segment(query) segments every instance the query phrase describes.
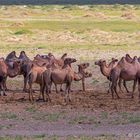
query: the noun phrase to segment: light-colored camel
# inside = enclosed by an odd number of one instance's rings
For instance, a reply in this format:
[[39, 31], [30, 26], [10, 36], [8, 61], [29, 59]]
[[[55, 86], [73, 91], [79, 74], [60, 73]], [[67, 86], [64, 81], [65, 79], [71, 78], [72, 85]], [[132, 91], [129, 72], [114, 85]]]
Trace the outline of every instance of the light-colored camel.
[[77, 81], [82, 81], [82, 86], [84, 92], [85, 90], [85, 78], [91, 77], [93, 75], [91, 73], [86, 71], [86, 70], [89, 66], [89, 63], [81, 63], [83, 64], [79, 64], [78, 67], [78, 72], [75, 72], [74, 75], [74, 80]]
[[119, 78], [124, 79], [122, 80], [129, 81], [134, 80], [133, 90], [132, 97], [133, 99], [133, 96], [135, 89], [137, 81], [137, 79], [139, 83], [140, 73], [140, 62], [139, 64], [138, 60], [136, 56], [132, 59], [134, 60], [130, 63], [127, 61], [125, 57], [122, 57], [122, 58], [119, 62], [117, 66], [111, 70], [110, 79], [111, 77], [112, 84], [111, 86], [112, 98], [114, 98], [114, 91], [119, 99], [119, 97], [117, 91], [117, 82]]
[[43, 77], [44, 85], [42, 91], [42, 93], [43, 95], [46, 87], [46, 93], [49, 98], [49, 92], [51, 88], [52, 83], [54, 83], [55, 87], [59, 84], [64, 84], [64, 83], [66, 84], [65, 93], [65, 99], [64, 97], [66, 104], [69, 101], [71, 101], [69, 93], [70, 93], [70, 90], [71, 84], [74, 79], [74, 72], [70, 65], [75, 62], [76, 62], [76, 59], [72, 58], [66, 58], [64, 61], [64, 65], [62, 69], [55, 69], [53, 70], [50, 68], [44, 72], [43, 73]]

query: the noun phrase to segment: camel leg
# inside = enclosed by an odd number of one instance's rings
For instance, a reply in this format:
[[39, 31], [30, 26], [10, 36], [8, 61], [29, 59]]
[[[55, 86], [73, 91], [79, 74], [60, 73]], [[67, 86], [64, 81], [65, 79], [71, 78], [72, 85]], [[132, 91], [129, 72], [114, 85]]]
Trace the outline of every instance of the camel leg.
[[0, 82], [0, 95], [1, 97], [2, 86]]
[[113, 79], [112, 82], [111, 89], [112, 95], [112, 99], [114, 99], [114, 91], [119, 99], [119, 97], [117, 93], [117, 79]]
[[44, 85], [40, 84], [40, 91], [39, 96], [37, 100], [37, 101], [41, 100], [41, 94], [44, 101]]
[[59, 93], [57, 88], [57, 84], [54, 84], [55, 86], [56, 93]]
[[117, 83], [114, 88], [114, 90], [116, 94], [118, 99], [120, 99], [120, 98], [117, 91]]
[[6, 77], [2, 80], [4, 80], [4, 87], [7, 92], [8, 90], [6, 83], [7, 77]]
[[63, 92], [62, 85], [61, 83], [60, 88], [60, 92]]
[[140, 98], [140, 78], [138, 78], [138, 86], [139, 96], [139, 100]]
[[129, 91], [126, 85], [126, 81], [124, 79], [123, 84], [127, 92], [128, 94], [129, 92]]
[[30, 86], [29, 91], [29, 99], [32, 103], [34, 99], [33, 96], [32, 87], [32, 83], [30, 83], [29, 86]]
[[70, 83], [68, 89], [68, 93], [69, 97], [68, 95], [69, 99], [69, 102], [71, 102], [71, 97], [70, 93], [71, 89], [71, 85]]
[[49, 102], [51, 102], [51, 100], [49, 94], [51, 87], [52, 83], [48, 83], [50, 84], [46, 85], [46, 95]]
[[85, 79], [82, 79], [82, 84], [83, 90], [85, 93]]
[[119, 79], [118, 85], [119, 87], [120, 92], [124, 93], [123, 92], [123, 91], [121, 87], [122, 79]]
[[3, 90], [3, 96], [7, 96], [5, 92], [5, 88], [4, 83], [2, 84]]
[[137, 80], [134, 80], [133, 88], [132, 95], [131, 97], [134, 98], [134, 93], [136, 88]]
[[109, 90], [108, 88], [107, 93], [110, 93], [111, 85], [111, 81], [109, 81]]
[[65, 99], [64, 99], [67, 105], [68, 101], [68, 88], [69, 86], [67, 82], [66, 84], [65, 95]]
[[24, 86], [23, 91], [25, 91], [26, 93], [27, 89], [26, 86], [27, 88], [27, 77], [28, 76], [24, 75]]

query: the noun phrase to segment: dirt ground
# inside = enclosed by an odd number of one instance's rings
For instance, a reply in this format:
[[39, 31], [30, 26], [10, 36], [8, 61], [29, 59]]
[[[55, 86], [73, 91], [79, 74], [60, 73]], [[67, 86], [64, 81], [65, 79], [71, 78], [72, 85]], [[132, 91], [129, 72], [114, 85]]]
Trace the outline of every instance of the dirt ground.
[[[127, 139], [135, 139], [140, 138], [140, 104], [138, 98], [137, 92], [136, 90], [135, 98], [131, 100], [130, 96], [127, 96], [127, 93], [119, 93], [122, 99], [116, 99], [112, 100], [110, 93], [107, 93], [107, 89], [103, 88], [101, 84], [95, 88], [93, 84], [87, 84], [87, 91], [85, 92], [80, 91], [81, 88], [80, 83], [73, 83], [73, 90], [71, 94], [72, 98], [72, 102], [65, 106], [62, 93], [56, 94], [54, 90], [50, 95], [52, 101], [50, 104], [49, 102], [45, 103], [41, 101], [35, 101], [32, 105], [28, 99], [28, 93], [22, 92], [22, 87], [16, 85], [19, 83], [11, 84], [12, 80], [7, 84], [10, 89], [7, 93], [8, 96], [5, 97], [1, 96], [0, 99], [0, 136], [5, 136], [10, 135], [15, 136], [19, 135], [22, 136], [42, 136], [42, 135], [67, 137], [68, 136], [78, 136], [82, 135], [87, 136], [113, 135], [116, 137], [124, 136]], [[34, 94], [35, 99], [37, 100], [39, 93], [37, 89]], [[38, 89], [37, 84], [33, 88]], [[19, 80], [21, 83], [23, 82]]]

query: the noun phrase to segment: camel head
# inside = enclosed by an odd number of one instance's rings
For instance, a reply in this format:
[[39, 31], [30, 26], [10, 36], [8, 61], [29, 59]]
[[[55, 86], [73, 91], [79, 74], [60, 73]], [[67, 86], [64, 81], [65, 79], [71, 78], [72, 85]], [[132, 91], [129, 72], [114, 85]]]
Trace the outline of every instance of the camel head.
[[70, 66], [70, 64], [75, 62], [78, 61], [74, 58], [66, 58], [64, 61], [65, 66], [67, 64], [69, 64]]
[[81, 63], [83, 64], [79, 64], [78, 67], [79, 73], [81, 73], [84, 77], [85, 78], [91, 77], [92, 75], [92, 73], [85, 70], [85, 69], [89, 67], [90, 64], [88, 63]]
[[84, 76], [85, 78], [92, 77], [92, 73], [88, 71], [87, 70], [84, 74]]
[[79, 64], [78, 67], [82, 69], [84, 69], [88, 68], [90, 64], [88, 63], [81, 63], [83, 64]]
[[116, 63], [117, 61], [118, 63], [118, 59], [112, 58], [112, 62]]
[[106, 65], [106, 61], [102, 59], [101, 59], [97, 61], [96, 60], [95, 65], [102, 66]]

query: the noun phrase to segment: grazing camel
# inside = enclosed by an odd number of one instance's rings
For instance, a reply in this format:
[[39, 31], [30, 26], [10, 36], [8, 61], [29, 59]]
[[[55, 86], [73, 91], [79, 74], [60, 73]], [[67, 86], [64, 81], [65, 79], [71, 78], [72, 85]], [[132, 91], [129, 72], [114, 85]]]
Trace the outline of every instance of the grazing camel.
[[85, 92], [85, 78], [91, 77], [93, 75], [91, 73], [84, 71], [89, 67], [89, 63], [81, 63], [83, 64], [79, 64], [78, 67], [78, 72], [76, 73], [75, 71], [74, 76], [74, 80], [77, 81], [83, 80], [82, 81], [83, 92], [84, 90]]
[[0, 87], [2, 91], [3, 89], [3, 95], [7, 95], [5, 93], [6, 86], [6, 82], [7, 76], [11, 77], [12, 78], [18, 75], [20, 71], [20, 63], [15, 61], [14, 63], [13, 61], [13, 68], [8, 67], [6, 62], [5, 62], [4, 58], [0, 58]]
[[117, 89], [117, 82], [119, 78], [124, 79], [122, 80], [129, 81], [134, 80], [134, 81], [132, 96], [133, 99], [133, 96], [135, 89], [137, 81], [137, 79], [139, 83], [140, 73], [140, 63], [139, 63], [137, 58], [136, 55], [133, 59], [133, 61], [131, 63], [127, 62], [125, 57], [122, 57], [122, 58], [119, 62], [117, 66], [111, 70], [111, 72], [110, 76], [112, 84], [111, 86], [112, 98], [114, 98], [114, 91], [119, 99], [120, 97], [118, 96]]
[[66, 103], [69, 101], [71, 101], [70, 96], [69, 96], [71, 84], [74, 79], [74, 72], [71, 67], [70, 65], [75, 62], [76, 62], [76, 59], [72, 58], [66, 58], [64, 61], [64, 65], [62, 69], [55, 69], [53, 70], [50, 68], [44, 72], [43, 73], [43, 82], [44, 84], [42, 88], [42, 94], [44, 98], [44, 92], [46, 87], [46, 94], [48, 97], [50, 101], [49, 94], [49, 92], [51, 88], [52, 83], [54, 83], [54, 84], [56, 88], [57, 91], [57, 84], [64, 84], [64, 83], [66, 84], [65, 93], [65, 97], [64, 99]]

